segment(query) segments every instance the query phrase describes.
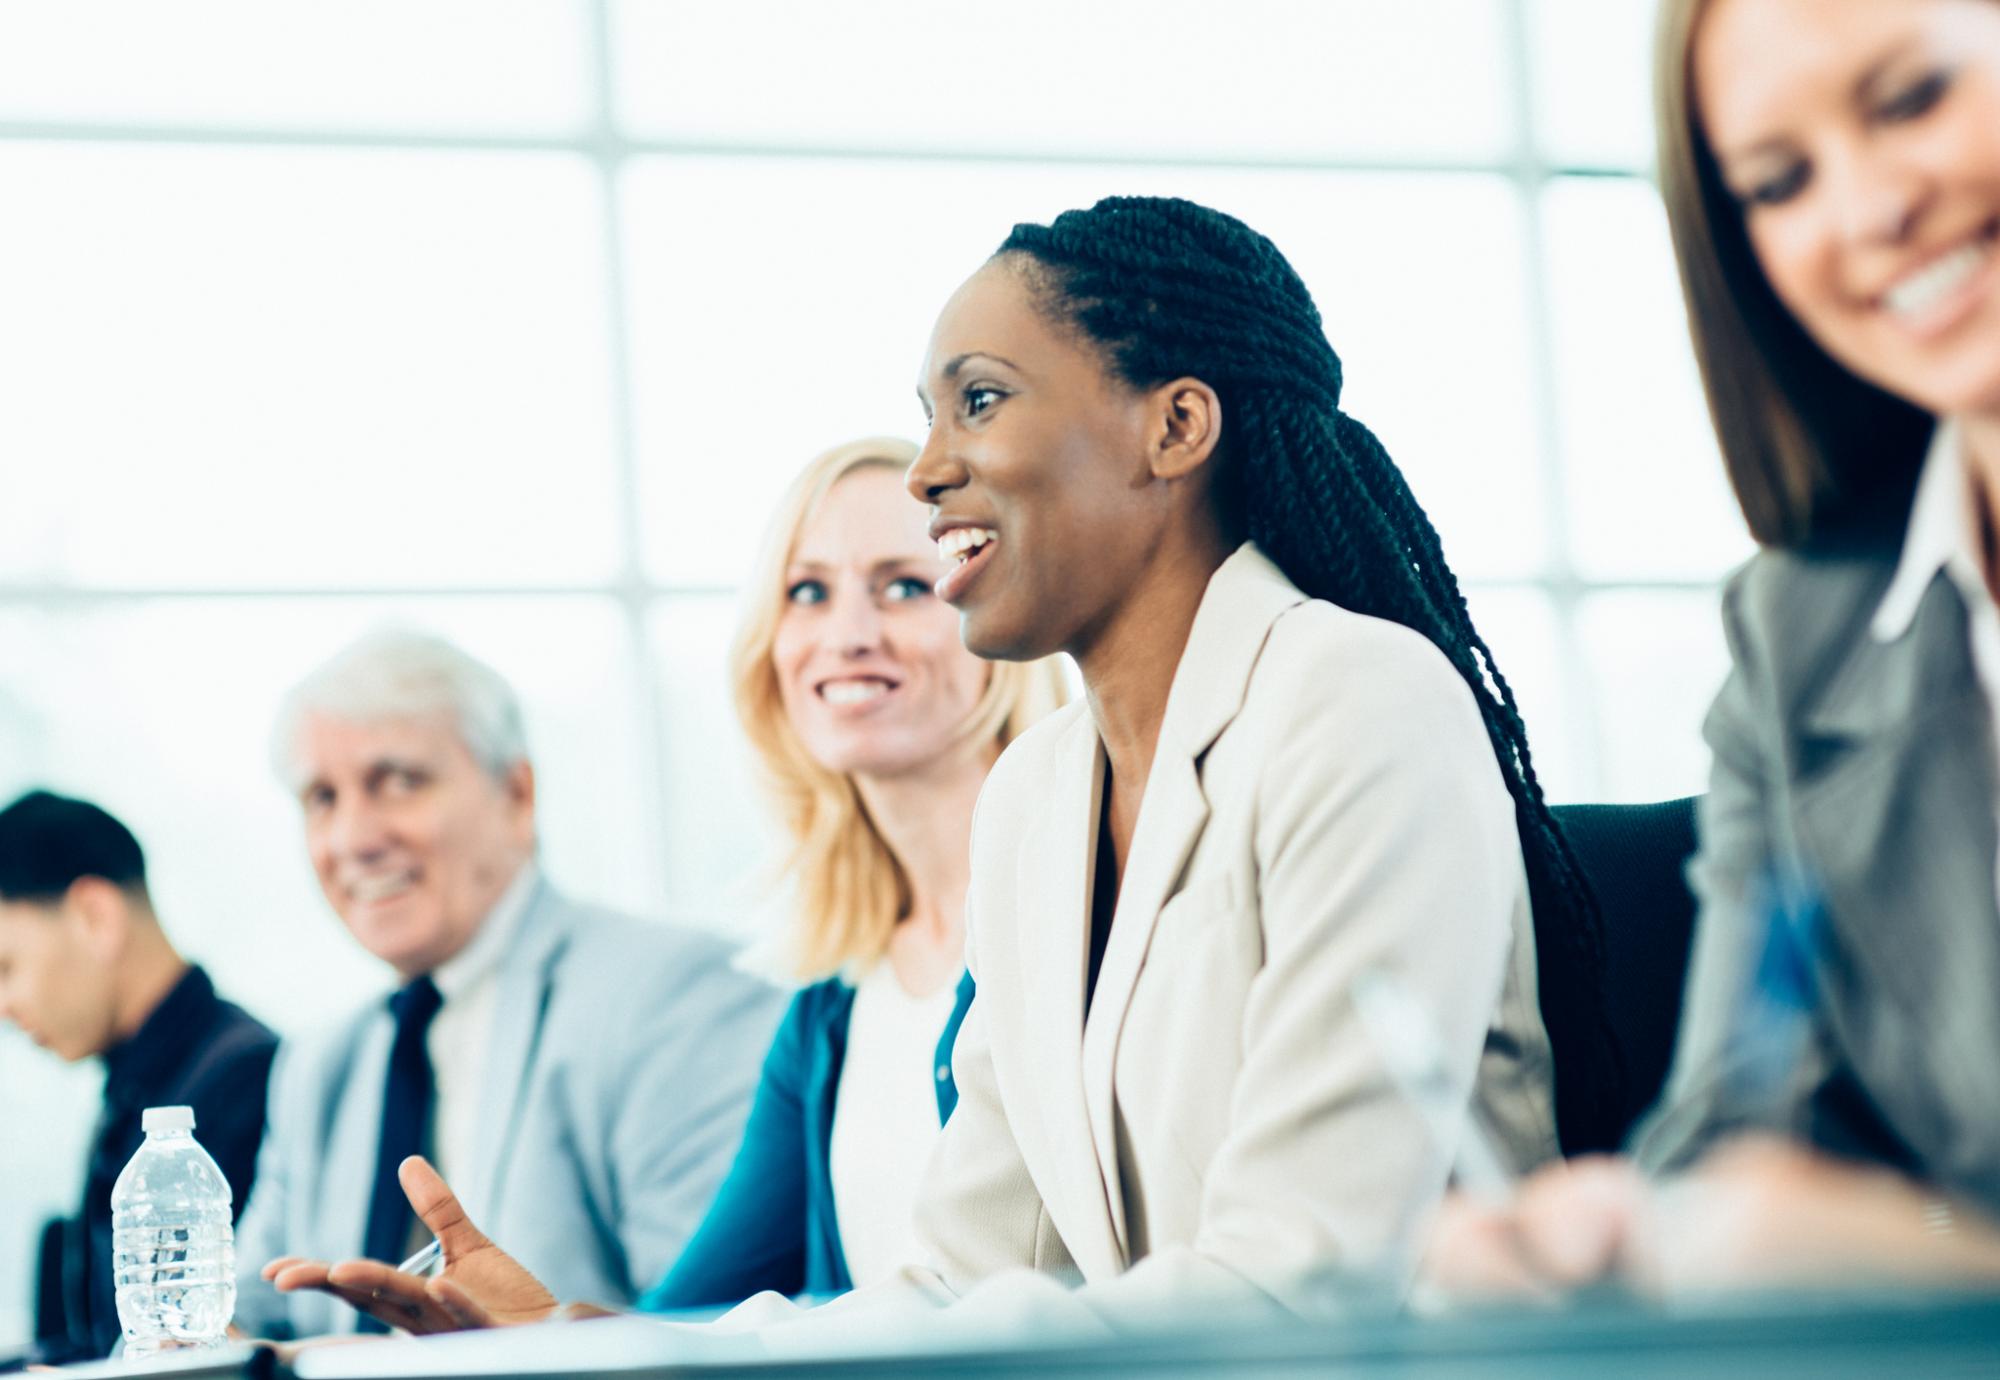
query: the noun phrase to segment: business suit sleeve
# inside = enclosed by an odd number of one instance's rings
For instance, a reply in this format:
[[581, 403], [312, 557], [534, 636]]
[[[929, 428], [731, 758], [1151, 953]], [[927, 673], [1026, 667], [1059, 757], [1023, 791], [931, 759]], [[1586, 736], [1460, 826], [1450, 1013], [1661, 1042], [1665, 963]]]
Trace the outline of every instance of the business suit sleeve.
[[776, 988], [729, 968], [727, 951], [719, 947], [689, 955], [654, 988], [668, 995], [653, 1008], [653, 1018], [634, 1034], [631, 1057], [617, 1065], [625, 1071], [600, 1090], [613, 1104], [608, 1149], [616, 1203], [616, 1231], [632, 1296], [660, 1278], [692, 1238], [739, 1146], [758, 1076], [760, 1052], [766, 1050], [785, 998]]
[[808, 1199], [804, 1104], [806, 1070], [810, 1056], [808, 994], [796, 995], [766, 1057], [747, 1126], [725, 1180], [691, 1240], [668, 1274], [640, 1300], [643, 1311], [664, 1312], [734, 1303], [766, 1289], [790, 1296], [804, 1290]]
[[288, 1216], [288, 1162], [296, 1129], [289, 1126], [286, 1092], [299, 1054], [290, 1040], [277, 1046], [267, 1085], [265, 1121], [250, 1192], [234, 1234], [237, 1286], [234, 1323], [249, 1336], [282, 1340], [292, 1336], [286, 1301], [259, 1273], [268, 1261], [288, 1253], [285, 1233]]
[[1709, 791], [1699, 804], [1698, 851], [1688, 871], [1698, 913], [1673, 1067], [1661, 1102], [1631, 1141], [1634, 1153], [1650, 1171], [1683, 1168], [1728, 1133], [1762, 1127], [1797, 1127], [1810, 1101], [1826, 1088], [1830, 1064], [1824, 1031], [1809, 1016], [1785, 1037], [1799, 1042], [1785, 1057], [1786, 1077], [1775, 1086], [1746, 1061], [1762, 1057], [1769, 1049], [1741, 1039], [1741, 1019], [1772, 937], [1784, 842], [1774, 832], [1773, 781], [1779, 779], [1780, 715], [1769, 694], [1758, 651], [1751, 570], [1733, 579], [1724, 597], [1724, 621], [1733, 667], [1704, 724], [1704, 734], [1713, 754]]

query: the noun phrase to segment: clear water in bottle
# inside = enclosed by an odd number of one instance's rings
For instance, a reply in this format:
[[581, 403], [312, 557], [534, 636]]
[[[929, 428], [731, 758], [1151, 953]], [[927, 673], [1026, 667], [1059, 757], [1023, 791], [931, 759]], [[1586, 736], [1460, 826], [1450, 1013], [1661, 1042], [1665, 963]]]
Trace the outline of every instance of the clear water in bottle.
[[193, 1138], [194, 1117], [191, 1107], [148, 1108], [142, 1116], [146, 1139], [117, 1179], [112, 1196], [115, 1299], [128, 1357], [174, 1348], [212, 1346], [221, 1342], [234, 1312], [235, 1295], [231, 1191], [218, 1166]]

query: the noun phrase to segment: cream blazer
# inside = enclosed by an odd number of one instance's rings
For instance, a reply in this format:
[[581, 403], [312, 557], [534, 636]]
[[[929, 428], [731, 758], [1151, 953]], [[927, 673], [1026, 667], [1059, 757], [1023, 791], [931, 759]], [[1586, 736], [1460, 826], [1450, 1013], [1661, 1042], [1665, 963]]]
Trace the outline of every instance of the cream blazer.
[[928, 1168], [917, 1215], [934, 1302], [1026, 1267], [1067, 1285], [1106, 1321], [1192, 1296], [1242, 1298], [1310, 1312], [1329, 1273], [1408, 1281], [1410, 1245], [1445, 1190], [1455, 1151], [1398, 1092], [1348, 996], [1355, 975], [1382, 968], [1429, 1008], [1459, 1095], [1474, 1102], [1519, 1170], [1556, 1155], [1550, 1050], [1539, 1014], [1530, 911], [1514, 812], [1472, 694], [1439, 651], [1417, 632], [1304, 596], [1258, 549], [1246, 543], [1212, 576], [1173, 683], [1089, 1017], [1083, 1011], [1092, 877], [1106, 756], [1086, 704], [1074, 704], [1018, 739], [995, 765], [976, 808], [968, 912], [968, 960], [979, 986], [953, 1055], [960, 1100]]

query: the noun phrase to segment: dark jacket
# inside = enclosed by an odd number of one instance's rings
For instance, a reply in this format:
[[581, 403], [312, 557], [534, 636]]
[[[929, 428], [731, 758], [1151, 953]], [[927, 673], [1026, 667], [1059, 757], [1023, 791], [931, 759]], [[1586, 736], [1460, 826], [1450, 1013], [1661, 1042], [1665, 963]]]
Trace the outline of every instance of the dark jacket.
[[[836, 1294], [853, 1287], [838, 1234], [830, 1169], [830, 1146], [835, 1104], [855, 990], [837, 977], [803, 989], [795, 997], [767, 1055], [741, 1147], [724, 1182], [696, 1234], [665, 1278], [640, 1301], [643, 1310], [661, 1312], [729, 1305], [767, 1289], [790, 1296]], [[948, 1119], [958, 1099], [950, 1059], [957, 1032], [974, 994], [974, 984], [969, 972], [959, 983], [955, 1007], [932, 1056], [940, 1123]]]
[[53, 1364], [107, 1354], [120, 1337], [113, 1287], [111, 1196], [116, 1179], [144, 1139], [140, 1118], [148, 1106], [188, 1105], [195, 1110], [195, 1138], [214, 1159], [230, 1184], [233, 1216], [240, 1216], [248, 1196], [265, 1118], [267, 1080], [278, 1038], [239, 1007], [220, 999], [204, 970], [193, 966], [159, 1004], [132, 1037], [105, 1053], [106, 1079], [102, 1112], [90, 1145], [81, 1210], [76, 1217], [51, 1222], [45, 1227], [37, 1292], [37, 1342], [41, 1358]]

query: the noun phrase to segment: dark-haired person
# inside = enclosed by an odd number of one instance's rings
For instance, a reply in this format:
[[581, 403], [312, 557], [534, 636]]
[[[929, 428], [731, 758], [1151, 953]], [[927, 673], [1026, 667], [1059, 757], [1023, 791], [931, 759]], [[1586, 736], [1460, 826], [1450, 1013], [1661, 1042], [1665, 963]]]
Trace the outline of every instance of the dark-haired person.
[[143, 1139], [140, 1114], [148, 1106], [188, 1105], [195, 1111], [197, 1137], [228, 1178], [237, 1215], [248, 1197], [265, 1114], [267, 1080], [277, 1042], [271, 1031], [217, 994], [206, 973], [182, 959], [165, 934], [149, 897], [142, 848], [127, 827], [95, 804], [34, 790], [0, 811], [0, 1016], [65, 1061], [101, 1057], [106, 1071], [102, 1113], [91, 1142], [79, 1215], [50, 1225], [43, 1244], [38, 1313], [49, 1321], [36, 1341], [41, 1360], [54, 1364], [107, 1354], [121, 1336], [113, 1296], [110, 1196], [115, 1180]]
[[[1735, 666], [1707, 721], [1715, 762], [1693, 876], [1703, 905], [1675, 1074], [1633, 1161], [1597, 1161], [1533, 1182], [1510, 1213], [1454, 1212], [1432, 1258], [1442, 1284], [1477, 1290], [1585, 1282], [1613, 1272], [1662, 1289], [1853, 1282], [1863, 1276], [2000, 1280], [2000, 898], [1996, 893], [1996, 714], [2000, 701], [2000, 5], [1991, 0], [1668, 0], [1659, 36], [1660, 171], [1699, 359], [1730, 476], [1761, 553], [1729, 583], [1724, 608]], [[1770, 1003], [1774, 923], [1804, 974], [1794, 1031], [1747, 1018]], [[1784, 1078], [1757, 1077], [1776, 1047]]]
[[[1557, 1154], [1557, 1081], [1566, 1131], [1587, 1139], [1611, 1073], [1597, 1064], [1596, 913], [1539, 795], [1513, 700], [1471, 624], [1431, 527], [1381, 445], [1339, 406], [1341, 370], [1306, 288], [1273, 244], [1233, 218], [1181, 200], [1115, 199], [1017, 230], [942, 310], [919, 381], [931, 432], [907, 479], [951, 568], [938, 585], [972, 651], [997, 660], [1072, 654], [1089, 697], [1029, 730], [1000, 757], [979, 797], [967, 908], [968, 960], [979, 987], [953, 1054], [960, 1103], [931, 1160], [917, 1216], [925, 1266], [839, 1310], [888, 1293], [1036, 1308], [1112, 1324], [1203, 1299], [1254, 1312], [1317, 1311], [1330, 1272], [1402, 1283], [1410, 1237], [1444, 1192], [1466, 1108], [1473, 1107], [1520, 1170]], [[544, 1315], [553, 1303], [460, 1215], [440, 1181], [407, 1173], [418, 1210], [445, 1231], [445, 1276], [426, 1285], [356, 1261], [323, 1281], [417, 1330]], [[1439, 1113], [1402, 1093], [1353, 1002], [1355, 981], [1373, 973], [1396, 983], [1436, 1033]], [[1552, 1051], [1538, 1004], [1537, 938], [1548, 1010], [1575, 1017]]]

